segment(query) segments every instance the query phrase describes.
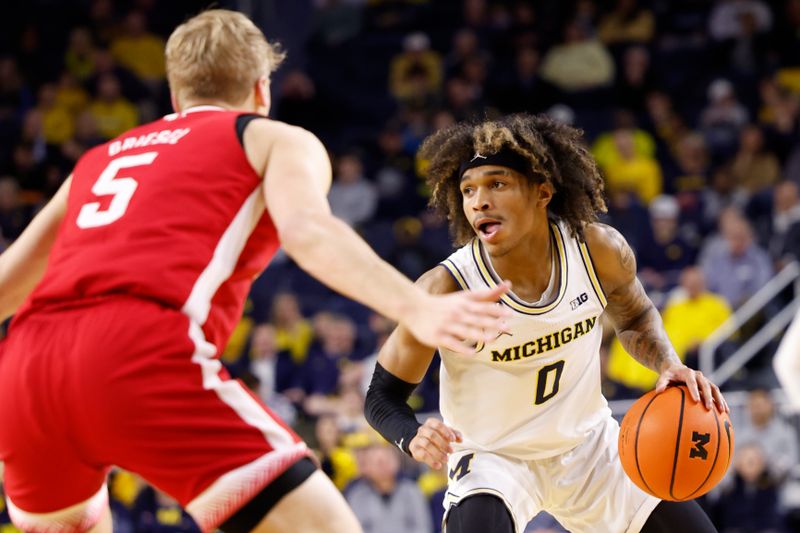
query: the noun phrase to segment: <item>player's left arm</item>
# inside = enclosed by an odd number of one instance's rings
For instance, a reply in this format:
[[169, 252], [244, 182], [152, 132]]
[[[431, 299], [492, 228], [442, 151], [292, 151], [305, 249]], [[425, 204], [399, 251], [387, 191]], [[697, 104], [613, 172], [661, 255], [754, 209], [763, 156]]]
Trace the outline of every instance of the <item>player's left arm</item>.
[[712, 383], [699, 371], [689, 368], [680, 361], [666, 333], [660, 314], [646, 293], [636, 274], [636, 262], [634, 254], [626, 240], [615, 228], [602, 224], [591, 224], [585, 230], [585, 238], [593, 259], [593, 263], [608, 301], [606, 310], [615, 328], [617, 336], [626, 351], [642, 364], [660, 374], [655, 391], [661, 392], [672, 382], [685, 383], [695, 401], [703, 400], [707, 408], [711, 409], [713, 401], [727, 412], [728, 407], [718, 387]]
[[71, 175], [62, 185], [56, 194], [34, 218], [19, 237], [0, 256], [0, 321], [4, 321], [15, 313], [44, 275], [49, 254], [67, 207], [67, 201], [71, 180]]

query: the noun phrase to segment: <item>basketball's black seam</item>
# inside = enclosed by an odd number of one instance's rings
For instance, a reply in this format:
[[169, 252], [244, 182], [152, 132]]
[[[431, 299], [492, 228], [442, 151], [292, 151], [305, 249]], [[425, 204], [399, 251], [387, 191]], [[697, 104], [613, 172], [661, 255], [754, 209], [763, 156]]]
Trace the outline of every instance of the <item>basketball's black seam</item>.
[[728, 420], [726, 420], [725, 423], [726, 435], [727, 433], [728, 447], [729, 454], [728, 457], [728, 463], [726, 466], [726, 472], [730, 465], [732, 451], [731, 448], [731, 437], [730, 430], [732, 426]]
[[637, 425], [634, 448], [634, 452], [636, 465], [640, 478], [645, 485], [647, 489], [650, 493], [654, 492], [647, 482], [642, 472], [639, 464], [638, 451], [638, 445], [640, 430], [640, 428], [646, 414], [646, 413], [650, 406], [657, 397], [655, 394], [650, 400], [643, 410], [641, 414]]
[[713, 412], [717, 428], [717, 440], [716, 453], [710, 469], [706, 477], [703, 481], [698, 487], [698, 488], [687, 496], [687, 499], [694, 495], [697, 492], [704, 486], [710, 477], [714, 470], [714, 468], [718, 459], [721, 442], [721, 432], [718, 417], [716, 413], [715, 408], [712, 407], [712, 412]]
[[678, 458], [678, 454], [680, 447], [680, 440], [683, 420], [684, 414], [685, 394], [682, 388], [677, 388], [681, 394], [681, 403], [679, 420], [674, 457], [669, 493], [672, 498], [675, 499], [674, 490], [674, 484]]

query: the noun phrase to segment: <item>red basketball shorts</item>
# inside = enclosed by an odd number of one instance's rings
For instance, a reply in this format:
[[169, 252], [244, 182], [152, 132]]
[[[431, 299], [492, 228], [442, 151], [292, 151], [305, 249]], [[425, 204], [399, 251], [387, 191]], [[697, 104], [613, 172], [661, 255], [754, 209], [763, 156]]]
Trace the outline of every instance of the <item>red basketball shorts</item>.
[[72, 307], [29, 314], [13, 326], [0, 351], [0, 458], [5, 464], [5, 487], [12, 519], [28, 531], [84, 530], [98, 519], [106, 504], [105, 476], [112, 465], [137, 473], [154, 486], [179, 500], [205, 532], [216, 527], [308, 452], [305, 443], [239, 382], [230, 379], [215, 356], [216, 348], [205, 340], [201, 329], [180, 312], [147, 301], [126, 297], [113, 297]]

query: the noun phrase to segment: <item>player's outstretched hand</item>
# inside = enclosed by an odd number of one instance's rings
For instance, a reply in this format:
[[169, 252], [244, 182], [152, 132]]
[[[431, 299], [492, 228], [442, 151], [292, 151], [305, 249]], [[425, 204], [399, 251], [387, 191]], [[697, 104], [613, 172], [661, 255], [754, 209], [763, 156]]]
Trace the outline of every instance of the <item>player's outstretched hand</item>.
[[434, 347], [444, 347], [454, 352], [467, 354], [474, 353], [474, 345], [480, 342], [489, 342], [507, 329], [503, 318], [509, 315], [508, 310], [497, 303], [501, 296], [510, 290], [510, 282], [505, 282], [491, 289], [459, 292], [442, 295], [425, 295], [425, 301], [414, 307], [404, 322], [412, 334], [423, 344]]
[[462, 438], [459, 432], [449, 427], [436, 418], [429, 418], [418, 429], [416, 436], [410, 441], [409, 450], [413, 458], [418, 461], [426, 464], [432, 468], [437, 470], [447, 463], [448, 456], [453, 451], [451, 442], [461, 442]]
[[656, 385], [656, 393], [663, 392], [670, 383], [685, 383], [693, 400], [697, 402], [702, 400], [705, 406], [708, 410], [712, 409], [712, 406], [715, 402], [720, 412], [730, 412], [729, 406], [723, 397], [718, 386], [714, 384], [705, 377], [702, 372], [690, 368], [682, 364], [678, 365], [676, 364], [669, 367], [662, 371]]

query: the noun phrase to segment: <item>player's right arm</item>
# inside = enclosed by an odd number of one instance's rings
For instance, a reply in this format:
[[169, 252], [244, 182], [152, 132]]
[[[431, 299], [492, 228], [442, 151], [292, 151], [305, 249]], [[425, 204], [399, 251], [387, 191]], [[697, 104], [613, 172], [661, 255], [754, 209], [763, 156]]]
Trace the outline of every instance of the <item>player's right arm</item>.
[[466, 351], [460, 339], [481, 340], [493, 338], [502, 327], [500, 318], [505, 314], [495, 303], [509, 287], [503, 284], [495, 290], [439, 296], [433, 296], [418, 287], [383, 260], [364, 242], [352, 228], [332, 214], [327, 199], [331, 178], [331, 168], [327, 153], [319, 140], [308, 131], [275, 121], [255, 120], [248, 125], [244, 135], [245, 149], [253, 167], [264, 176], [266, 206], [276, 226], [283, 249], [307, 272], [335, 290], [374, 309], [390, 318], [406, 325], [412, 334], [426, 343], [445, 346], [455, 351]]
[[0, 321], [4, 321], [15, 313], [41, 279], [45, 271], [49, 252], [57, 235], [58, 229], [66, 211], [71, 179], [71, 175], [61, 186], [55, 195], [35, 217], [18, 238], [0, 256]]
[[[422, 380], [431, 363], [435, 349], [418, 341], [405, 326], [399, 325], [381, 348], [373, 377], [365, 399], [365, 415], [368, 421], [381, 435], [417, 460], [437, 469], [446, 464], [447, 456], [452, 450], [450, 443], [461, 439], [460, 434], [437, 419], [431, 417], [421, 425], [407, 402], [414, 390]], [[442, 267], [437, 266], [420, 277], [416, 285], [430, 294], [448, 294], [460, 290], [449, 273]]]

